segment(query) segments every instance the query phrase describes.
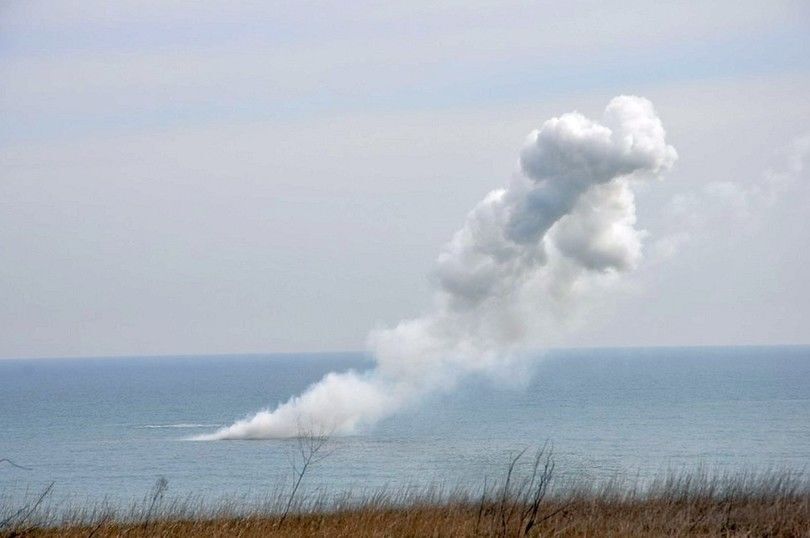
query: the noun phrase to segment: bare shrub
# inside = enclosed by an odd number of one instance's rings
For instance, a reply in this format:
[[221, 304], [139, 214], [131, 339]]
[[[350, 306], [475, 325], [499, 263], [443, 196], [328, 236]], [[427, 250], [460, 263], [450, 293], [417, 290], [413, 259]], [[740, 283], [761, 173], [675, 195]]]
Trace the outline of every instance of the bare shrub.
[[329, 456], [332, 451], [326, 448], [332, 433], [320, 427], [299, 425], [298, 434], [295, 439], [297, 448], [290, 454], [290, 462], [293, 478], [291, 489], [278, 523], [280, 525], [287, 519], [305, 476], [311, 468]]

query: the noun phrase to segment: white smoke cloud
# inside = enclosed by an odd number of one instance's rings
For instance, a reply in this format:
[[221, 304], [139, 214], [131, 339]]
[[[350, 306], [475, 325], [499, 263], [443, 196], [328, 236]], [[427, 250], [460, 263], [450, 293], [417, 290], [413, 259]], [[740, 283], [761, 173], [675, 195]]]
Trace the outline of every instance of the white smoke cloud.
[[564, 311], [582, 292], [597, 281], [634, 268], [640, 262], [644, 232], [635, 228], [636, 221], [633, 183], [658, 176], [671, 167], [678, 155], [666, 142], [663, 127], [648, 99], [622, 95], [611, 100], [600, 123], [573, 112], [549, 120], [529, 135], [520, 155], [520, 170], [506, 187], [490, 192], [468, 215], [465, 223], [440, 253], [435, 269], [438, 286], [431, 311], [419, 318], [401, 322], [393, 328], [371, 332], [368, 342], [377, 366], [367, 373], [332, 373], [272, 411], [264, 411], [200, 439], [245, 439], [294, 437], [300, 433], [303, 425], [342, 434], [354, 433], [415, 402], [426, 392], [450, 389], [467, 374], [508, 368], [523, 344], [536, 334], [542, 319]]
[[[716, 241], [716, 234], [722, 235], [732, 233], [738, 238], [744, 230], [749, 231], [761, 224], [762, 219], [783, 199], [801, 200], [807, 196], [807, 162], [810, 157], [810, 134], [802, 134], [791, 141], [784, 151], [783, 161], [779, 167], [771, 168], [752, 178], [714, 180], [674, 196], [664, 211], [665, 223], [659, 227], [659, 236], [653, 245], [653, 262], [671, 258], [687, 243]], [[678, 224], [673, 229], [672, 223]]]

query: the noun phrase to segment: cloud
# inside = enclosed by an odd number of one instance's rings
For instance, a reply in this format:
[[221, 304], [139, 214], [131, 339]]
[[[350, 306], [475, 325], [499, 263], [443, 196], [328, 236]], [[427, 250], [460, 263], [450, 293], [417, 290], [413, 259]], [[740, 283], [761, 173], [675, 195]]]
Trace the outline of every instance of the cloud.
[[807, 159], [810, 155], [810, 134], [803, 134], [794, 138], [783, 151], [783, 161], [781, 166], [769, 168], [759, 175], [752, 178], [713, 180], [689, 190], [675, 194], [665, 210], [667, 222], [652, 247], [663, 259], [673, 256], [685, 245], [693, 240], [731, 231], [738, 236], [742, 229], [758, 226], [761, 220], [773, 207], [787, 196], [801, 197], [800, 192], [808, 188], [805, 180]]

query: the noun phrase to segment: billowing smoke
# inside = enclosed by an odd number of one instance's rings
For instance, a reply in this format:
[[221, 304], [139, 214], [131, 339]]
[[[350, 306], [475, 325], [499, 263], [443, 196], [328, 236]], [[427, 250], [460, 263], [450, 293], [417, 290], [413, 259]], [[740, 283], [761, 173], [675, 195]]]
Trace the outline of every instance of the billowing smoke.
[[465, 376], [477, 372], [493, 372], [509, 368], [522, 346], [535, 337], [544, 320], [561, 315], [592, 285], [634, 268], [641, 259], [643, 231], [636, 229], [635, 202], [632, 187], [635, 182], [656, 177], [671, 167], [678, 155], [666, 142], [664, 129], [649, 100], [624, 95], [612, 99], [599, 123], [574, 112], [549, 120], [530, 134], [520, 154], [520, 170], [505, 187], [490, 192], [469, 214], [464, 225], [441, 251], [436, 264], [437, 288], [431, 310], [420, 318], [403, 321], [393, 328], [371, 332], [368, 342], [377, 366], [366, 373], [332, 373], [272, 411], [266, 410], [200, 439], [248, 439], [293, 437], [300, 434], [302, 426], [345, 435], [369, 426], [434, 390], [449, 390]]

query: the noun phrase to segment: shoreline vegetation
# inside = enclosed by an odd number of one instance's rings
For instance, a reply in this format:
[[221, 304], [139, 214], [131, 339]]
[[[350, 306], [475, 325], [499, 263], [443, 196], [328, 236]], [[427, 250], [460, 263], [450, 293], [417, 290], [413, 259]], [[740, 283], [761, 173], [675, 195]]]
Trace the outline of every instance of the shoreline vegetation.
[[525, 451], [516, 454], [497, 481], [485, 483], [475, 491], [437, 487], [383, 491], [360, 495], [348, 493], [332, 496], [323, 491], [309, 492], [299, 487], [314, 466], [328, 456], [323, 440], [311, 439], [300, 443], [292, 463], [292, 485], [257, 504], [233, 501], [210, 504], [195, 499], [174, 499], [166, 495], [168, 482], [161, 478], [142, 502], [123, 512], [104, 505], [62, 510], [46, 503], [51, 487], [19, 506], [0, 499], [0, 537], [197, 536], [341, 536], [350, 537], [415, 536], [552, 536], [573, 537], [596, 536], [735, 536], [810, 537], [810, 482], [803, 473], [780, 471], [722, 474], [698, 469], [690, 472], [670, 473], [644, 483], [618, 479], [596, 484], [565, 482], [556, 477], [552, 452], [545, 447], [530, 455]]

